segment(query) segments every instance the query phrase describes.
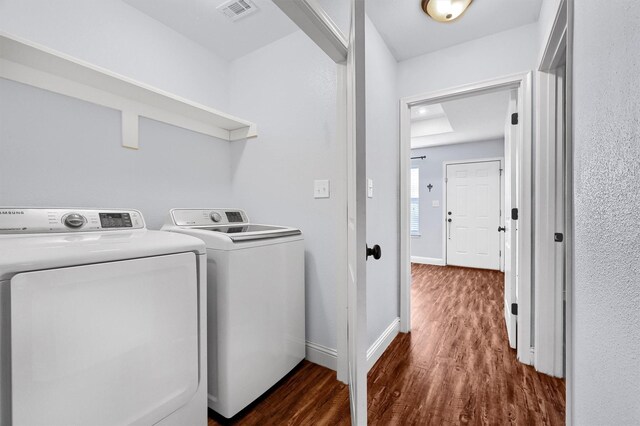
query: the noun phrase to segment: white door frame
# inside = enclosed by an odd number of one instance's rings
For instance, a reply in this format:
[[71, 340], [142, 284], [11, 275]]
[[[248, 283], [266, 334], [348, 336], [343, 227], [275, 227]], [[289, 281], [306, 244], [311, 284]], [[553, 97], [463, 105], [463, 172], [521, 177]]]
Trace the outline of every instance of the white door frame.
[[[442, 201], [441, 205], [443, 206], [442, 214], [443, 220], [442, 222], [446, 224], [448, 207], [447, 209], [447, 165], [474, 163], [499, 161], [500, 165], [500, 211], [504, 210], [504, 179], [503, 175], [504, 167], [504, 157], [489, 157], [487, 158], [482, 158], [466, 160], [459, 160], [443, 161], [443, 178], [442, 182], [443, 188]], [[446, 232], [443, 227], [442, 244], [442, 257], [443, 265], [447, 266], [447, 243]], [[504, 253], [504, 240], [501, 235], [500, 242], [500, 248]], [[504, 225], [503, 215], [500, 216], [500, 225]], [[500, 263], [501, 271], [503, 268], [503, 263], [501, 258]]]
[[[566, 96], [564, 117], [556, 106], [570, 90], [570, 76], [569, 21], [568, 0], [561, 0], [559, 8], [536, 75], [538, 115], [537, 120], [535, 201], [536, 207], [535, 272], [535, 364], [536, 370], [558, 377], [564, 377], [566, 361], [567, 391], [567, 417], [569, 413], [570, 382], [571, 306], [572, 273], [571, 269], [572, 231], [572, 186], [570, 109], [571, 97]], [[564, 271], [558, 271], [556, 265], [558, 249], [564, 249]], [[564, 164], [557, 164], [555, 150], [564, 143]], [[564, 185], [565, 200], [556, 199], [557, 184]], [[554, 242], [554, 232], [564, 232], [564, 242]], [[561, 224], [556, 223], [557, 213], [564, 213], [564, 229], [560, 229]], [[566, 75], [557, 72], [561, 65], [566, 65]], [[567, 286], [563, 290], [563, 279]], [[566, 299], [566, 312], [563, 306]]]
[[411, 331], [411, 291], [410, 230], [410, 200], [409, 196], [410, 168], [410, 107], [420, 104], [440, 102], [485, 93], [517, 88], [518, 96], [518, 112], [521, 119], [520, 133], [523, 150], [519, 150], [518, 161], [521, 167], [522, 177], [520, 184], [520, 198], [517, 202], [519, 209], [519, 231], [518, 258], [520, 271], [519, 284], [518, 319], [518, 343], [517, 356], [520, 361], [530, 365], [533, 361], [531, 351], [531, 318], [532, 308], [531, 285], [532, 211], [532, 170], [531, 163], [532, 141], [532, 76], [530, 72], [516, 74], [481, 82], [421, 95], [405, 97], [400, 100], [400, 261], [400, 332], [407, 332]]

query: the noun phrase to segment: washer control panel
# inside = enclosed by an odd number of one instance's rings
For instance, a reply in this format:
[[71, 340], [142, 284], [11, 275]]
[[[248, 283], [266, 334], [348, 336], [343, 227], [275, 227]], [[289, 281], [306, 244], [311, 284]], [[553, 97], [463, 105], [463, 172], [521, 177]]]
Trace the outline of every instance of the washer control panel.
[[170, 213], [171, 220], [174, 225], [183, 226], [205, 226], [218, 225], [247, 224], [249, 220], [245, 212], [240, 209], [173, 209]]
[[138, 210], [103, 209], [72, 209], [20, 208], [0, 208], [0, 234], [22, 234], [45, 233], [79, 232], [144, 229], [145, 225], [142, 215]]

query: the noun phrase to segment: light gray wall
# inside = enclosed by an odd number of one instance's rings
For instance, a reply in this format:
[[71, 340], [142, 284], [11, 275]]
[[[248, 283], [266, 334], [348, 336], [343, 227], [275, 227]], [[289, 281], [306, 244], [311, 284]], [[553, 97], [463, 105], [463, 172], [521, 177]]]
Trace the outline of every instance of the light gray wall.
[[[443, 181], [443, 162], [450, 161], [502, 157], [504, 156], [504, 138], [494, 140], [442, 146], [417, 149], [411, 150], [411, 157], [426, 155], [427, 159], [421, 160], [412, 160], [411, 166], [419, 168], [420, 224], [420, 237], [411, 236], [411, 256], [422, 257], [439, 260], [444, 259], [444, 255], [442, 246], [444, 227], [443, 211], [445, 207]], [[437, 200], [441, 203], [439, 207], [432, 207], [433, 200]], [[430, 193], [426, 186], [430, 184], [434, 185]]]
[[[346, 215], [345, 195], [340, 179], [347, 164], [338, 161], [341, 147], [336, 139], [337, 73], [335, 64], [303, 32], [296, 32], [248, 55], [231, 62], [231, 112], [258, 123], [259, 137], [250, 140], [231, 144], [232, 190], [236, 206], [246, 209], [251, 218], [257, 222], [287, 225], [300, 228], [305, 235], [306, 301], [306, 324], [307, 340], [331, 348], [336, 348], [337, 285], [344, 285], [344, 272], [337, 269], [340, 257], [344, 255], [341, 239], [345, 231], [340, 225], [340, 215]], [[329, 179], [331, 183], [331, 199], [313, 199], [313, 179]]]
[[[0, 205], [107, 207], [140, 208], [150, 228], [160, 228], [169, 208], [179, 206], [221, 205], [230, 203], [230, 146], [227, 142], [146, 119], [140, 119], [140, 151], [121, 148], [121, 125], [119, 112], [31, 87], [0, 79], [0, 177]], [[49, 47], [142, 82], [215, 107], [225, 108], [228, 103], [228, 64], [190, 40], [120, 1], [28, 0], [1, 0], [0, 5], [0, 30]]]
[[371, 257], [367, 263], [367, 324], [369, 345], [373, 344], [399, 315], [399, 182], [399, 145], [397, 92], [395, 88], [397, 63], [371, 21], [366, 18], [366, 90], [367, 176], [373, 180], [374, 186], [373, 198], [367, 199], [367, 239], [369, 245], [378, 244], [382, 247], [382, 258], [376, 261]]
[[225, 141], [146, 119], [140, 120], [140, 150], [121, 148], [121, 132], [120, 113], [114, 110], [0, 78], [0, 206], [109, 207], [136, 208], [141, 210], [150, 228], [160, 228], [170, 207], [182, 206], [225, 205], [230, 203], [230, 143]]
[[537, 67], [538, 43], [539, 36], [537, 23], [534, 23], [464, 43], [403, 61], [398, 63], [398, 92], [400, 97], [417, 95], [483, 81], [522, 72], [528, 72]]
[[175, 31], [119, 0], [0, 0], [0, 31], [24, 38], [134, 79], [192, 100], [224, 110], [228, 102], [228, 63]]
[[640, 207], [640, 86], [637, 79], [640, 74], [640, 10], [635, 0], [619, 0], [608, 3], [604, 14], [599, 1], [574, 1], [575, 31], [573, 101], [574, 162], [575, 232], [574, 332], [574, 423], [578, 425], [640, 425], [640, 234], [638, 222]]

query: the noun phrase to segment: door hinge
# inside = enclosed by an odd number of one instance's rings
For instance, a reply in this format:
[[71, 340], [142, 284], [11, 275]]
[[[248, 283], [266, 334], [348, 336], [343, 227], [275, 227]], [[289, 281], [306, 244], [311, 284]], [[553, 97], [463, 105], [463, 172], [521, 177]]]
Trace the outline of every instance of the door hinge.
[[502, 175], [503, 171], [503, 170], [501, 167], [499, 170], [500, 177]]
[[511, 213], [511, 219], [514, 220], [518, 220], [518, 208], [512, 208]]
[[511, 314], [517, 316], [518, 314], [518, 304], [516, 303], [512, 303], [511, 306]]
[[446, 176], [445, 178], [445, 183], [449, 182], [448, 181], [448, 179]]
[[516, 112], [517, 113], [512, 113], [511, 118], [511, 124], [513, 125], [517, 125], [518, 123], [518, 113]]
[[555, 233], [554, 236], [554, 241], [557, 242], [563, 242], [563, 237], [564, 239], [563, 233]]
[[502, 253], [501, 249], [500, 251], [499, 249], [499, 257], [501, 257]]

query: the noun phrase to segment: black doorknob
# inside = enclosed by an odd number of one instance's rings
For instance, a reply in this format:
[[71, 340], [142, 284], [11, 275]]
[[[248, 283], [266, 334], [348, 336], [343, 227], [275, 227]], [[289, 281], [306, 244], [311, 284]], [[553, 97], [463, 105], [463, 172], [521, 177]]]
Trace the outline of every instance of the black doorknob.
[[504, 227], [500, 227], [499, 225], [498, 230], [498, 232], [505, 232], [506, 230], [506, 228]]
[[371, 248], [367, 246], [366, 250], [366, 254], [367, 260], [371, 255], [376, 260], [380, 259], [381, 257], [381, 250], [380, 246], [376, 244]]
[[450, 218], [447, 220], [450, 224], [452, 221], [452, 219]]

